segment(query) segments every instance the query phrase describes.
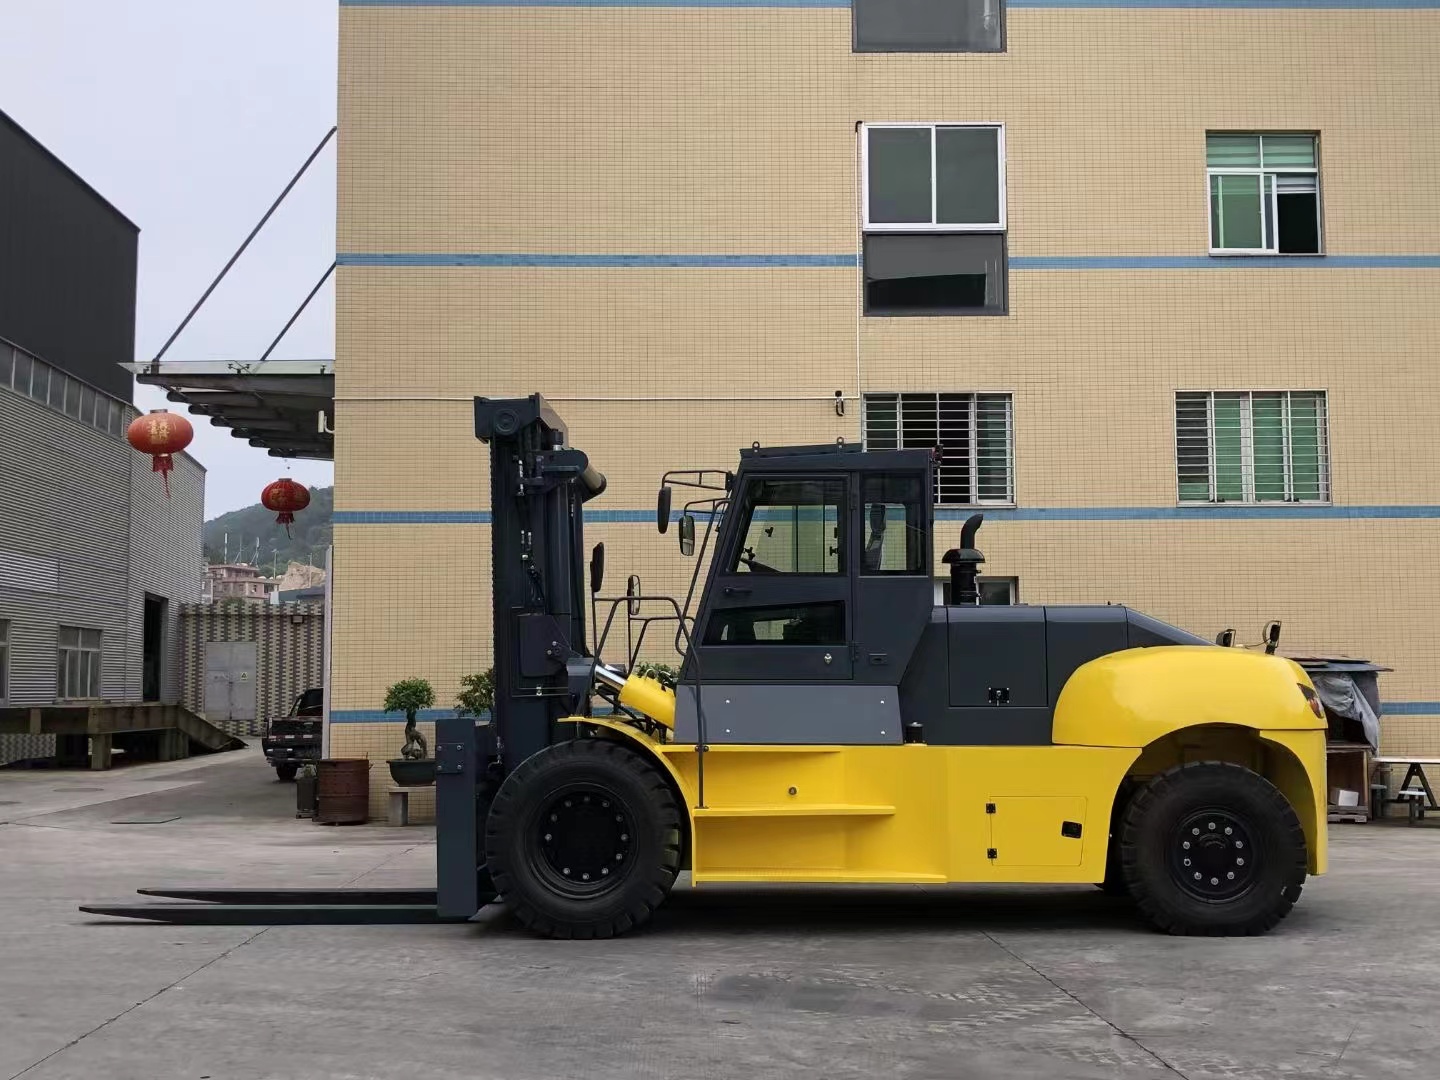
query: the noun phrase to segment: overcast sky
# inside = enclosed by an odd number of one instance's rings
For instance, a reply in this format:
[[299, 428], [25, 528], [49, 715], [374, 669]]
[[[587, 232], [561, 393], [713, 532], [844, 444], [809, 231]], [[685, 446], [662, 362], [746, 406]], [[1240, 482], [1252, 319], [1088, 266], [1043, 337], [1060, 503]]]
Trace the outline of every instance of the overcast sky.
[[[0, 106], [140, 227], [136, 360], [149, 360], [336, 118], [336, 1], [325, 0], [0, 0]], [[257, 359], [334, 257], [335, 157], [333, 142], [166, 356], [166, 360]], [[287, 471], [287, 464], [191, 416], [197, 436], [189, 451], [207, 467], [206, 518], [258, 501], [261, 487]], [[274, 353], [275, 358], [333, 358], [333, 283], [322, 292]], [[288, 475], [310, 485], [329, 485], [333, 474], [329, 463], [289, 462]], [[136, 404], [144, 409], [165, 406], [163, 391], [137, 386]]]

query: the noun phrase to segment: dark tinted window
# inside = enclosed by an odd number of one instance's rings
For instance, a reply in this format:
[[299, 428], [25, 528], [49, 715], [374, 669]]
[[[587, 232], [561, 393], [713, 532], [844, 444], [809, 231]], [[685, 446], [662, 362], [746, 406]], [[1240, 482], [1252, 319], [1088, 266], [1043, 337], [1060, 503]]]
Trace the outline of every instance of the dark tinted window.
[[845, 643], [844, 609], [840, 601], [717, 610], [711, 615], [704, 640], [705, 645], [840, 645]]
[[924, 485], [921, 476], [866, 476], [862, 482], [864, 543], [860, 572], [867, 574], [922, 574], [927, 572], [928, 518], [924, 504]]
[[318, 716], [323, 713], [323, 689], [317, 688], [312, 688], [301, 694], [296, 703], [295, 714], [303, 716], [309, 715]]
[[852, 0], [853, 47], [855, 51], [898, 52], [991, 52], [1004, 50], [1004, 0]]
[[869, 315], [948, 314], [1004, 315], [1007, 303], [1005, 238], [1003, 234], [875, 234], [864, 237], [865, 314]]

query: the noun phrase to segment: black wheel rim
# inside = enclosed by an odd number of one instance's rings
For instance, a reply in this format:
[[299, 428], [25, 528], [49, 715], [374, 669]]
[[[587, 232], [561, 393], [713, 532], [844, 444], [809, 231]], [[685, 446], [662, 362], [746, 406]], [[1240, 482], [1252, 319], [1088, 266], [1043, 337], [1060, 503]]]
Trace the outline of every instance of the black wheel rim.
[[1183, 819], [1174, 831], [1169, 853], [1170, 870], [1173, 878], [1185, 892], [1206, 902], [1221, 903], [1234, 900], [1253, 889], [1261, 853], [1253, 841], [1254, 831], [1244, 817], [1232, 811], [1210, 808], [1191, 813]]
[[532, 870], [556, 894], [579, 899], [594, 898], [614, 890], [627, 877], [636, 860], [636, 836], [633, 813], [619, 795], [600, 784], [585, 782], [568, 784], [551, 792], [530, 824], [529, 860]]

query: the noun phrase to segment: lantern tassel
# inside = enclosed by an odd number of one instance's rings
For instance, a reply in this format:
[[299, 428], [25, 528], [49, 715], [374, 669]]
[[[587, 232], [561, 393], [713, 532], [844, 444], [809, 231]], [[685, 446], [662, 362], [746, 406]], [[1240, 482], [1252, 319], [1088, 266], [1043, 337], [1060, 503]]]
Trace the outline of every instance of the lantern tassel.
[[277, 514], [276, 521], [285, 527], [287, 538], [291, 536], [290, 526], [294, 519], [294, 514], [289, 511], [282, 511]]
[[173, 456], [169, 454], [154, 454], [153, 458], [152, 471], [161, 472], [166, 498], [170, 498], [170, 491], [168, 481], [168, 475], [173, 467]]

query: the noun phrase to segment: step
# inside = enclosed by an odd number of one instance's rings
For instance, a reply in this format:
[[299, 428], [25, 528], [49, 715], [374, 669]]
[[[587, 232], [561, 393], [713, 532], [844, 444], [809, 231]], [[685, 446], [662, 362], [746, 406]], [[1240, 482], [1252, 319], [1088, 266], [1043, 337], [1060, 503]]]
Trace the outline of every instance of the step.
[[698, 818], [755, 818], [821, 816], [841, 817], [892, 816], [895, 812], [895, 806], [837, 803], [787, 803], [728, 807], [707, 807], [693, 809], [693, 815]]
[[948, 879], [942, 874], [917, 873], [910, 871], [853, 871], [824, 869], [756, 868], [744, 871], [695, 871], [693, 877], [694, 883], [752, 883], [865, 884], [945, 884]]

